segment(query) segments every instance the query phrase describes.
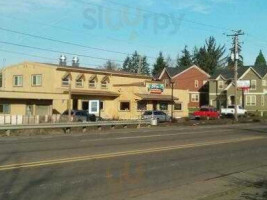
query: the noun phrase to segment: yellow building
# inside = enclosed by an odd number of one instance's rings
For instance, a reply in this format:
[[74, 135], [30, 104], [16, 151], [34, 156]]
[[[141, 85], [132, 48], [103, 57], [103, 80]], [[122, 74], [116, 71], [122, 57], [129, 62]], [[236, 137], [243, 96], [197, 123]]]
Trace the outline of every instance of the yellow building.
[[69, 98], [71, 97], [71, 108], [76, 109], [89, 110], [94, 111], [93, 107], [98, 101], [99, 114], [101, 117], [109, 119], [135, 119], [139, 118], [144, 110], [151, 110], [155, 109], [162, 110], [170, 114], [173, 107], [174, 117], [184, 117], [188, 115], [188, 91], [182, 90], [173, 90], [173, 97], [171, 88], [166, 86], [160, 82], [153, 82], [151, 77], [142, 75], [119, 71], [111, 71], [99, 69], [95, 69], [80, 67], [55, 65], [53, 64], [44, 64], [32, 62], [25, 62], [23, 63], [3, 68], [0, 73], [0, 114], [21, 115], [45, 115], [60, 114], [68, 109]]

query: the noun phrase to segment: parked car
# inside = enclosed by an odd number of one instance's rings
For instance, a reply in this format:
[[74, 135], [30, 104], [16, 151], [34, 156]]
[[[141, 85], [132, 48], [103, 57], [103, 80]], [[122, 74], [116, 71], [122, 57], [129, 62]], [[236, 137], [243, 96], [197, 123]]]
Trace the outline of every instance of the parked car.
[[[89, 114], [88, 111], [80, 110], [71, 110], [71, 116], [73, 117], [73, 121], [78, 122], [86, 122], [90, 121], [95, 122], [96, 120], [96, 116], [93, 114]], [[67, 111], [65, 111], [62, 115], [67, 117], [69, 113], [68, 109]]]
[[[235, 113], [235, 106], [233, 105], [231, 106], [226, 107], [228, 108], [222, 108], [221, 111], [221, 115], [226, 116], [233, 116]], [[241, 106], [237, 106], [237, 112], [238, 116], [243, 116], [247, 114], [247, 110], [246, 110], [242, 107]]]
[[208, 119], [213, 118], [217, 119], [220, 118], [220, 113], [213, 107], [202, 107], [200, 110], [193, 113], [194, 118], [197, 119], [205, 118]]
[[162, 111], [145, 111], [143, 115], [142, 114], [142, 119], [156, 119], [160, 122], [166, 122], [171, 120], [171, 117]]

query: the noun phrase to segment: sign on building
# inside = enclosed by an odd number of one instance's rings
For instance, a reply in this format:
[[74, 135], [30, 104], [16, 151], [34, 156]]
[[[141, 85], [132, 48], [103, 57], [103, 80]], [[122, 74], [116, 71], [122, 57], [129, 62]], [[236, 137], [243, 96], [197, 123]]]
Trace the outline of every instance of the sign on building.
[[237, 88], [242, 89], [249, 89], [251, 87], [251, 83], [250, 80], [238, 80], [237, 83]]
[[148, 87], [148, 91], [152, 94], [162, 94], [164, 90], [164, 84], [149, 84]]

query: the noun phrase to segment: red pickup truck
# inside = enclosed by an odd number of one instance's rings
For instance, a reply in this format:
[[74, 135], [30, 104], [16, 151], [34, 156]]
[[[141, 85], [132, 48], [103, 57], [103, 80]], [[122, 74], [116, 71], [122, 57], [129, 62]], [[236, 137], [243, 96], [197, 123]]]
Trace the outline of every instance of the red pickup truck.
[[220, 118], [220, 114], [215, 108], [211, 107], [202, 107], [200, 110], [193, 113], [194, 118], [196, 119], [207, 118], [205, 119], [216, 118], [216, 119]]

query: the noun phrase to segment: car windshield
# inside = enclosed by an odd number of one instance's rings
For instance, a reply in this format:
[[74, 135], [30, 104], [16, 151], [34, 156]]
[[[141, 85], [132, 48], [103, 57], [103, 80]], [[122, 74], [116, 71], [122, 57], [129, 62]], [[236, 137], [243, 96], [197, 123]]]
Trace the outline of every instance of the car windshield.
[[228, 108], [233, 109], [236, 107], [234, 106], [228, 106]]
[[152, 115], [152, 111], [147, 111], [143, 114], [146, 115]]
[[206, 112], [210, 110], [207, 108], [201, 108], [200, 111], [203, 111]]

